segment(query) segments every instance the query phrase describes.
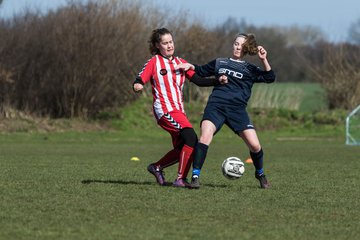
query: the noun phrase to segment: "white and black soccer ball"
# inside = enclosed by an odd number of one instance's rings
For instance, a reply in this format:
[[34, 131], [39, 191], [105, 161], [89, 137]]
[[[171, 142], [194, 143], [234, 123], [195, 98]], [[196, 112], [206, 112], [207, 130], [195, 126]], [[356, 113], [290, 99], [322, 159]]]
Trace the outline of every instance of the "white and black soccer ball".
[[245, 167], [243, 162], [239, 158], [235, 157], [229, 157], [224, 160], [221, 167], [223, 175], [227, 178], [231, 180], [239, 179], [243, 175], [245, 171]]

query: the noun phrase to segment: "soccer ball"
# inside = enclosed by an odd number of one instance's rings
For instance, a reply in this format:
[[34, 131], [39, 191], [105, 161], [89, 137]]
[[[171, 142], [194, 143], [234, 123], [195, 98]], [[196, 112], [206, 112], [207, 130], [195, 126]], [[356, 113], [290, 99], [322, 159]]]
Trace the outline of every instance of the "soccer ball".
[[245, 171], [245, 167], [243, 162], [239, 158], [235, 157], [229, 157], [223, 161], [221, 169], [222, 169], [222, 172], [225, 177], [231, 180], [239, 179], [244, 173]]

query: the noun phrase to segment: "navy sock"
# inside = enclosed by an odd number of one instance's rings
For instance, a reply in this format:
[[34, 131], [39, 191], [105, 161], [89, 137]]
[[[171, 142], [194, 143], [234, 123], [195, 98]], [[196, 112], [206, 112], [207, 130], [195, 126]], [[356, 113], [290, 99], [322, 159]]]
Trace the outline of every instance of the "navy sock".
[[208, 145], [204, 144], [198, 142], [195, 148], [193, 165], [193, 169], [192, 174], [195, 175], [200, 176], [201, 169], [204, 163], [207, 153], [208, 149]]
[[263, 169], [256, 169], [256, 171], [255, 171], [257, 176], [260, 176], [264, 174], [264, 173]]
[[258, 175], [264, 174], [263, 173], [263, 151], [262, 148], [259, 152], [255, 153], [250, 151], [250, 155], [253, 161], [254, 166], [255, 166], [257, 176]]

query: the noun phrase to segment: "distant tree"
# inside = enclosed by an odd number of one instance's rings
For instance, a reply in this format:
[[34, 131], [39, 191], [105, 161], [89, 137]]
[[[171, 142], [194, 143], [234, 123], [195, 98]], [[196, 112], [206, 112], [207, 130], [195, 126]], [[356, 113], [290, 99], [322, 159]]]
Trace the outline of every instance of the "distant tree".
[[292, 27], [283, 28], [279, 29], [286, 38], [288, 47], [289, 46], [313, 46], [318, 42], [324, 40], [324, 33], [319, 28], [311, 26], [297, 27], [299, 26], [290, 26]]
[[349, 34], [349, 41], [355, 44], [360, 44], [360, 17], [358, 20], [350, 25], [349, 31], [348, 36]]
[[248, 25], [244, 19], [241, 19], [240, 21], [233, 17], [229, 17], [221, 24], [217, 26], [215, 30], [217, 31], [221, 31], [223, 35], [230, 35], [228, 34], [234, 35], [237, 33], [245, 32], [245, 31], [248, 27]]
[[319, 81], [326, 92], [330, 109], [340, 108], [343, 109], [352, 109], [358, 105], [360, 101], [360, 60], [358, 57], [360, 53], [360, 48], [359, 46], [347, 43], [335, 44], [324, 42], [315, 47], [322, 50], [321, 57], [322, 59], [316, 63], [311, 64], [314, 76]]

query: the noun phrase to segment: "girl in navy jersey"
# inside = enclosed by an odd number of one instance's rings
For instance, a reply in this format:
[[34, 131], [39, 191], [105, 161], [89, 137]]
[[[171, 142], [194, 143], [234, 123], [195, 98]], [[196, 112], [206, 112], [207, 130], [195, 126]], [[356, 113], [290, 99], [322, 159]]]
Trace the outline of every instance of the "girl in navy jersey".
[[201, 78], [192, 70], [184, 72], [177, 69], [177, 65], [187, 63], [184, 59], [177, 57], [173, 55], [175, 48], [172, 34], [167, 28], [163, 28], [153, 30], [149, 42], [149, 46], [150, 52], [153, 56], [144, 66], [133, 84], [133, 88], [135, 92], [141, 91], [144, 84], [150, 82], [152, 87], [153, 99], [153, 112], [158, 124], [171, 135], [172, 139], [173, 148], [158, 161], [149, 165], [147, 170], [154, 175], [159, 185], [166, 185], [163, 173], [163, 169], [179, 162], [177, 179], [173, 182], [173, 186], [178, 187], [189, 187], [189, 184], [185, 181], [192, 162], [193, 150], [197, 142], [197, 136], [185, 113], [183, 103], [183, 88], [186, 78], [199, 86], [213, 86], [225, 82], [227, 78], [223, 76], [219, 80], [213, 79], [205, 79]]
[[[205, 160], [209, 146], [214, 136], [221, 128], [225, 124], [243, 139], [249, 148], [251, 157], [255, 168], [255, 177], [259, 180], [261, 188], [269, 188], [270, 184], [265, 176], [263, 168], [263, 151], [256, 133], [247, 113], [246, 108], [249, 99], [251, 95], [251, 91], [253, 84], [262, 82], [271, 83], [275, 81], [275, 75], [267, 59], [267, 51], [261, 46], [257, 46], [256, 40], [254, 34], [238, 34], [234, 39], [231, 58], [219, 58], [201, 66], [194, 65], [187, 63], [179, 65], [178, 68], [187, 71], [195, 70], [197, 74], [203, 77], [214, 76], [219, 77], [225, 75], [228, 79], [228, 84], [224, 85], [215, 86], [209, 98], [206, 106], [201, 124], [201, 135], [198, 143], [196, 146], [193, 165], [192, 188], [200, 188], [200, 183], [199, 178], [201, 169]], [[246, 54], [253, 55], [257, 55], [263, 66], [263, 70], [252, 64], [242, 59]]]

